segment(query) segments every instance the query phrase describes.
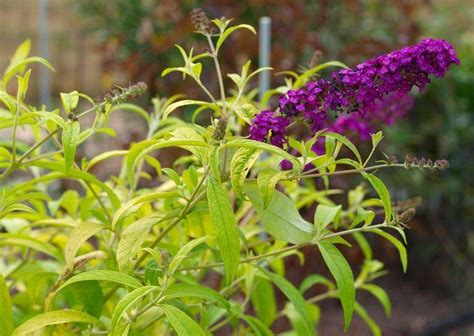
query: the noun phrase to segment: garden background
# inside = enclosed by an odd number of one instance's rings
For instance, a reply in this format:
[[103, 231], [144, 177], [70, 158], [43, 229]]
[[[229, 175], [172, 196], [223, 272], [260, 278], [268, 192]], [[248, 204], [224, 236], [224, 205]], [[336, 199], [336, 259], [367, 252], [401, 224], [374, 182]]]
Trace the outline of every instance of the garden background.
[[[165, 66], [179, 64], [179, 54], [175, 52], [174, 43], [190, 47], [201, 42], [193, 39], [189, 33], [194, 29], [188, 15], [193, 7], [203, 7], [211, 17], [225, 16], [257, 27], [260, 16], [269, 16], [272, 20], [272, 41], [271, 64], [275, 73], [283, 70], [308, 67], [312, 61], [340, 60], [351, 66], [363, 60], [418, 41], [424, 37], [444, 38], [453, 44], [461, 60], [461, 66], [453, 68], [442, 83], [435, 80], [422, 96], [416, 97], [415, 105], [406, 117], [384, 130], [386, 137], [384, 152], [400, 156], [409, 153], [430, 158], [447, 158], [452, 168], [441, 174], [426, 174], [421, 171], [400, 172], [385, 176], [394, 201], [420, 196], [423, 200], [408, 232], [409, 266], [407, 275], [401, 274], [396, 252], [382, 241], [376, 246], [391, 271], [382, 281], [393, 302], [393, 319], [386, 319], [374, 300], [368, 296], [364, 304], [386, 335], [417, 335], [440, 328], [450, 323], [466, 326], [448, 335], [470, 335], [474, 329], [474, 200], [474, 93], [474, 0], [261, 0], [247, 1], [99, 0], [0, 0], [0, 66], [3, 70], [15, 48], [28, 37], [32, 40], [32, 54], [42, 54], [49, 59], [61, 76], [51, 75], [50, 99], [57, 99], [60, 93], [76, 89], [98, 98], [115, 85], [124, 85], [141, 80], [149, 86], [149, 95], [167, 96], [179, 91], [196, 95], [190, 81], [182, 81], [178, 75], [162, 79], [160, 75]], [[224, 69], [237, 69], [248, 56], [258, 63], [258, 39], [244, 34], [237, 34], [224, 52]], [[123, 117], [112, 120], [114, 127], [118, 127], [120, 136], [101, 145], [113, 147], [111, 141], [128, 144], [141, 138], [140, 121]], [[320, 325], [321, 335], [336, 335], [339, 331], [339, 306], [334, 302], [327, 302], [329, 313], [323, 314]], [[29, 93], [30, 104], [49, 103], [37, 75]], [[294, 262], [291, 280], [297, 284], [307, 271], [290, 258], [290, 263]], [[348, 334], [363, 335], [367, 332], [364, 325], [356, 320]], [[47, 32], [49, 43], [46, 55], [40, 47], [40, 31]], [[97, 148], [90, 144], [79, 149], [82, 155], [93, 156]], [[48, 16], [41, 18], [40, 3], [46, 4]], [[106, 176], [113, 173], [102, 166], [97, 174]], [[355, 253], [349, 257], [359, 261], [363, 255]], [[316, 265], [322, 265], [317, 254], [313, 252]], [[273, 76], [276, 84], [282, 77]]]

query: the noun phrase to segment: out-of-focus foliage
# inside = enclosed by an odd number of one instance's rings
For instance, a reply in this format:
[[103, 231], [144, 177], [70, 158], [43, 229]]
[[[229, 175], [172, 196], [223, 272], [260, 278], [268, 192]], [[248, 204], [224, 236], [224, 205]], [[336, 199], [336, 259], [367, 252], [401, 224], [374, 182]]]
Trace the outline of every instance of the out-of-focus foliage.
[[[343, 56], [346, 63], [353, 64], [366, 58], [415, 41], [419, 33], [419, 27], [414, 18], [417, 10], [425, 5], [424, 0], [402, 1], [346, 0], [340, 1], [318, 0], [260, 0], [256, 1], [186, 0], [83, 0], [75, 2], [78, 11], [85, 20], [89, 29], [97, 34], [99, 45], [104, 53], [104, 66], [112, 83], [142, 80], [146, 82], [153, 93], [168, 94], [176, 89], [190, 90], [189, 82], [176, 81], [171, 85], [160, 84], [156, 80], [166, 64], [178, 64], [179, 60], [173, 50], [173, 46], [177, 42], [201, 51], [208, 47], [188, 34], [193, 30], [187, 16], [193, 7], [201, 7], [216, 17], [236, 17], [257, 27], [260, 16], [272, 17], [272, 66], [276, 71], [294, 69], [300, 66], [308, 66], [315, 51], [321, 51], [324, 59], [337, 59]], [[222, 51], [222, 68], [226, 71], [242, 65], [246, 59], [257, 60], [257, 38], [242, 34], [231, 38], [233, 47]]]

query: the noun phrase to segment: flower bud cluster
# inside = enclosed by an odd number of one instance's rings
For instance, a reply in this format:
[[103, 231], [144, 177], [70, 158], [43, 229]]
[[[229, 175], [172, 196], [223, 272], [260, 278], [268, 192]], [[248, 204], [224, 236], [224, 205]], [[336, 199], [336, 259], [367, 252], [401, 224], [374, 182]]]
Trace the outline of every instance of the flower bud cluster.
[[142, 82], [139, 82], [126, 88], [118, 88], [114, 89], [110, 92], [105, 95], [105, 102], [113, 104], [118, 103], [124, 102], [131, 98], [136, 98], [140, 96], [145, 92], [147, 88], [146, 84]]
[[424, 158], [418, 159], [415, 157], [408, 155], [407, 154], [404, 164], [406, 168], [418, 168], [422, 169], [439, 170], [444, 170], [448, 168], [449, 168], [449, 163], [447, 160], [443, 159], [439, 159], [434, 162], [430, 159], [426, 159]]

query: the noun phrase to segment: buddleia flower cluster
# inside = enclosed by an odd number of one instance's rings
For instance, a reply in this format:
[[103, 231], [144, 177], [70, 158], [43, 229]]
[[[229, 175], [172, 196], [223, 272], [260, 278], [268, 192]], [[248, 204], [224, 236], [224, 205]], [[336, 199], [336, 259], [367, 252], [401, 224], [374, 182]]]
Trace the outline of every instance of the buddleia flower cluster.
[[[421, 93], [430, 81], [430, 76], [443, 77], [451, 65], [460, 63], [455, 51], [451, 45], [444, 39], [423, 39], [419, 44], [407, 47], [366, 61], [358, 65], [353, 69], [343, 69], [333, 73], [330, 80], [321, 79], [309, 83], [302, 89], [290, 90], [279, 98], [278, 114], [267, 110], [257, 114], [250, 129], [250, 138], [255, 140], [268, 142], [281, 147], [286, 143], [286, 135], [282, 128], [289, 124], [295, 118], [304, 120], [310, 127], [313, 133], [325, 128], [338, 132], [344, 132], [349, 129], [358, 133], [361, 139], [367, 138], [372, 131], [371, 125], [376, 121], [392, 124], [396, 119], [405, 114], [412, 104], [411, 98], [406, 98], [415, 86]], [[328, 112], [333, 112], [339, 118], [332, 124]]]

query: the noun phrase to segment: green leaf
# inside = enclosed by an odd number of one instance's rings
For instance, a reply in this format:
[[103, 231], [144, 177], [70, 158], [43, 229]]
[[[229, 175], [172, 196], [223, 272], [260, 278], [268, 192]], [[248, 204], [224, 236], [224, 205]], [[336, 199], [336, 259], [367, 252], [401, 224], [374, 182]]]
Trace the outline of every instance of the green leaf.
[[[59, 162], [55, 162], [44, 160], [34, 160], [29, 163], [23, 162], [23, 166], [33, 166], [58, 172], [61, 174], [54, 174], [44, 175], [38, 178], [32, 179], [25, 183], [16, 187], [13, 190], [17, 192], [21, 191], [23, 188], [27, 188], [34, 185], [40, 181], [46, 181], [58, 179], [66, 177], [64, 164]], [[71, 168], [69, 172], [67, 177], [79, 180], [83, 180], [95, 185], [101, 188], [107, 195], [115, 211], [119, 207], [121, 202], [113, 190], [104, 183], [99, 180], [93, 175], [75, 168]]]
[[266, 326], [271, 326], [271, 325], [275, 319], [277, 312], [277, 307], [274, 290], [271, 282], [263, 277], [257, 277], [254, 286], [253, 290], [251, 292], [251, 299], [253, 307], [259, 320]]
[[356, 157], [361, 166], [363, 162], [360, 154], [356, 147], [348, 138], [337, 133], [329, 132], [324, 132], [324, 136], [329, 136], [338, 140], [343, 143], [346, 147], [350, 149]]
[[62, 256], [56, 247], [49, 243], [40, 240], [25, 234], [5, 233], [0, 233], [0, 246], [20, 246], [32, 249], [43, 253], [53, 257], [61, 261]]
[[154, 286], [144, 286], [136, 289], [124, 296], [116, 305], [111, 318], [110, 336], [123, 336], [118, 331], [119, 322], [123, 315], [130, 308], [136, 303], [146, 297], [150, 294], [160, 289], [160, 287]]
[[254, 148], [241, 148], [236, 151], [233, 157], [231, 163], [231, 179], [233, 190], [238, 197], [243, 197], [242, 192], [244, 183], [248, 173], [250, 169], [257, 160], [260, 155], [263, 152]]
[[126, 227], [119, 237], [121, 237], [117, 247], [116, 257], [120, 272], [129, 273], [133, 268], [136, 253], [140, 250], [142, 244], [147, 240], [149, 231], [153, 225], [160, 221], [161, 217], [151, 216], [140, 219]]
[[92, 271], [86, 271], [78, 274], [72, 277], [65, 282], [58, 290], [58, 292], [64, 288], [70, 285], [78, 282], [87, 281], [105, 281], [112, 282], [123, 285], [133, 288], [137, 288], [143, 285], [136, 279], [126, 274], [120, 272], [108, 270], [94, 270]]
[[348, 263], [340, 251], [332, 244], [326, 241], [322, 241], [317, 244], [323, 258], [331, 273], [335, 279], [339, 293], [339, 297], [344, 313], [344, 329], [347, 330], [350, 324], [352, 317], [354, 308], [355, 296], [355, 283], [352, 271]]
[[[204, 140], [203, 136], [198, 133], [197, 131], [190, 127], [187, 126], [183, 127], [179, 127], [175, 129], [170, 133], [173, 136], [168, 140], [191, 140], [198, 141], [202, 143]], [[208, 149], [201, 146], [186, 146], [182, 148], [184, 148], [197, 156], [200, 162], [202, 162], [204, 158], [208, 155]]]
[[173, 306], [164, 304], [160, 304], [159, 306], [165, 314], [169, 322], [172, 326], [178, 336], [206, 336], [206, 334], [199, 325], [199, 324], [190, 317], [185, 313], [179, 309]]
[[191, 297], [198, 298], [212, 302], [217, 303], [226, 308], [229, 308], [229, 303], [221, 294], [214, 290], [210, 288], [199, 285], [185, 284], [173, 284], [168, 287], [164, 293], [163, 300], [172, 300], [178, 298], [182, 298]]
[[251, 335], [262, 336], [272, 336], [274, 335], [272, 331], [263, 323], [258, 319], [250, 315], [243, 314], [239, 314], [240, 318], [244, 320], [251, 328], [254, 332], [255, 333]]
[[389, 318], [391, 314], [391, 304], [390, 299], [385, 290], [378, 286], [374, 284], [365, 284], [361, 286], [361, 288], [369, 292], [375, 297], [376, 297], [383, 307], [386, 315]]
[[276, 171], [272, 169], [266, 169], [261, 171], [258, 176], [257, 183], [260, 193], [262, 197], [263, 205], [264, 208], [267, 208], [270, 203], [274, 193], [276, 184], [283, 178], [287, 176], [286, 172], [280, 171]]
[[293, 88], [299, 88], [304, 85], [307, 81], [317, 73], [329, 67], [338, 67], [348, 69], [347, 65], [338, 61], [330, 61], [323, 63], [316, 66], [306, 71], [298, 77], [293, 85]]
[[0, 335], [10, 336], [13, 331], [13, 315], [11, 299], [10, 295], [9, 290], [6, 284], [5, 278], [0, 274], [0, 303], [1, 301], [0, 308]]
[[303, 243], [311, 241], [314, 237], [314, 226], [302, 218], [297, 209], [294, 202], [288, 197], [282, 193], [275, 190], [272, 198], [267, 207], [264, 207], [263, 199], [255, 183], [247, 183], [244, 187], [245, 192], [256, 210], [260, 219], [264, 226], [266, 231], [277, 239], [295, 244]]
[[110, 113], [117, 111], [129, 111], [136, 114], [140, 116], [147, 121], [148, 125], [150, 122], [150, 116], [148, 112], [144, 109], [141, 107], [134, 104], [126, 103], [121, 103], [116, 105], [115, 105], [110, 109]]
[[55, 71], [53, 66], [46, 60], [44, 58], [38, 57], [29, 57], [9, 66], [6, 70], [3, 77], [2, 81], [2, 85], [5, 89], [7, 85], [10, 80], [14, 75], [19, 73], [23, 71], [25, 67], [26, 66], [32, 63], [39, 63], [45, 66], [52, 71]]
[[353, 232], [352, 235], [361, 249], [363, 253], [366, 260], [371, 260], [373, 255], [370, 245], [364, 235], [359, 232]]
[[28, 69], [24, 75], [25, 76], [17, 76], [18, 85], [17, 94], [17, 99], [20, 103], [24, 100], [28, 89], [31, 72], [31, 69]]
[[146, 155], [155, 150], [163, 148], [174, 147], [180, 147], [190, 151], [189, 146], [194, 147], [209, 147], [208, 144], [201, 140], [146, 140], [133, 145], [130, 149], [129, 153], [126, 158], [127, 174], [130, 185], [134, 185], [135, 181], [135, 168], [140, 160]]
[[371, 229], [373, 230], [369, 231], [377, 234], [383, 237], [391, 242], [397, 249], [399, 253], [401, 262], [402, 264], [403, 271], [406, 273], [408, 261], [407, 256], [407, 252], [405, 247], [402, 243], [402, 242], [397, 239], [393, 236], [379, 229]]
[[84, 310], [89, 314], [100, 319], [104, 303], [104, 297], [102, 289], [100, 285], [97, 281], [88, 281], [86, 282], [79, 282], [75, 283], [70, 287], [76, 300], [84, 306]]
[[351, 224], [349, 228], [352, 228], [364, 221], [364, 226], [369, 226], [373, 221], [375, 217], [375, 212], [370, 210], [366, 210], [360, 206], [357, 210], [357, 211], [356, 215]]
[[216, 52], [218, 52], [221, 46], [230, 34], [239, 29], [247, 29], [253, 33], [256, 34], [255, 28], [251, 26], [246, 24], [239, 24], [241, 25], [234, 26], [227, 29], [220, 35], [218, 40], [216, 44]]
[[372, 144], [373, 148], [375, 148], [383, 138], [383, 133], [380, 131], [374, 134], [371, 134]]
[[114, 214], [112, 220], [112, 230], [115, 230], [117, 224], [126, 214], [128, 212], [134, 207], [143, 203], [155, 201], [163, 198], [174, 197], [179, 196], [179, 194], [175, 192], [152, 192], [137, 196], [121, 206]]
[[174, 274], [179, 267], [183, 261], [194, 248], [199, 245], [203, 243], [207, 240], [209, 240], [209, 237], [199, 237], [201, 238], [194, 239], [189, 242], [182, 247], [180, 249], [176, 255], [173, 258], [170, 263], [168, 267], [168, 274], [170, 275]]
[[244, 103], [244, 104], [238, 106], [234, 111], [237, 115], [239, 117], [245, 122], [250, 125], [252, 120], [257, 113], [258, 113], [258, 109], [252, 104], [248, 103]]
[[110, 151], [104, 152], [96, 156], [89, 161], [84, 170], [88, 170], [90, 169], [97, 164], [101, 162], [110, 158], [121, 156], [128, 154], [128, 150], [112, 150], [114, 151]]
[[304, 298], [300, 292], [286, 279], [279, 275], [271, 272], [264, 268], [257, 266], [261, 272], [265, 274], [283, 293], [289, 300], [294, 306], [297, 312], [299, 313], [306, 323], [307, 335], [314, 335], [314, 326], [310, 315], [306, 307], [306, 303]]
[[65, 127], [62, 134], [62, 142], [64, 149], [65, 173], [68, 174], [73, 164], [75, 157], [77, 145], [79, 141], [80, 131], [80, 123], [77, 121], [72, 121], [70, 120], [66, 122]]
[[380, 198], [382, 202], [384, 208], [385, 216], [385, 221], [390, 224], [392, 217], [392, 208], [390, 195], [388, 190], [384, 183], [377, 177], [374, 175], [366, 173], [363, 173], [363, 176], [367, 179], [368, 179], [371, 184], [376, 191]]
[[374, 320], [369, 316], [367, 312], [359, 303], [355, 302], [354, 309], [355, 311], [362, 319], [367, 325], [371, 331], [373, 336], [381, 336], [382, 334], [380, 329]]
[[300, 284], [299, 291], [303, 294], [309, 289], [314, 286], [318, 284], [321, 284], [325, 286], [330, 290], [335, 288], [335, 286], [332, 281], [321, 275], [317, 274], [312, 274], [304, 279], [302, 283]]
[[317, 230], [319, 231], [323, 230], [326, 226], [333, 222], [337, 215], [340, 213], [342, 206], [340, 205], [333, 207], [321, 204], [319, 204], [316, 209], [314, 217], [314, 223]]
[[237, 140], [232, 140], [223, 145], [223, 147], [240, 148], [244, 148], [259, 149], [271, 153], [275, 154], [288, 160], [292, 163], [294, 168], [301, 168], [301, 163], [293, 156], [284, 150], [272, 145], [257, 141], [249, 139], [239, 139]]
[[102, 325], [102, 323], [94, 317], [88, 314], [79, 311], [69, 310], [63, 310], [59, 311], [53, 311], [40, 314], [32, 317], [15, 329], [12, 336], [21, 336], [35, 332], [40, 330], [44, 327], [52, 325], [56, 325], [74, 322], [77, 323], [85, 323], [89, 324]]
[[171, 104], [165, 109], [163, 113], [162, 118], [163, 121], [167, 119], [168, 115], [175, 110], [180, 107], [192, 105], [206, 106], [210, 108], [212, 108], [212, 104], [204, 101], [194, 100], [186, 99], [188, 100], [182, 100]]
[[[27, 58], [30, 52], [31, 48], [31, 39], [27, 39], [18, 46], [10, 60], [9, 67], [10, 67]], [[23, 71], [22, 69], [21, 72]]]
[[76, 90], [69, 93], [60, 93], [62, 105], [66, 113], [69, 114], [74, 111], [77, 107], [79, 100], [79, 94]]
[[79, 249], [87, 240], [98, 232], [103, 229], [103, 225], [91, 222], [81, 222], [73, 229], [68, 238], [64, 251], [66, 263], [69, 270], [72, 270], [74, 265], [74, 259]]
[[207, 191], [208, 205], [212, 224], [216, 233], [217, 244], [224, 263], [225, 275], [225, 281], [227, 285], [234, 279], [239, 265], [240, 255], [240, 242], [237, 222], [231, 204], [227, 195], [221, 184], [212, 177], [208, 179]]

